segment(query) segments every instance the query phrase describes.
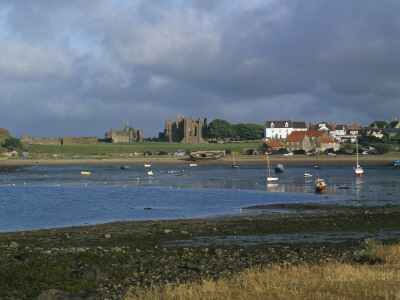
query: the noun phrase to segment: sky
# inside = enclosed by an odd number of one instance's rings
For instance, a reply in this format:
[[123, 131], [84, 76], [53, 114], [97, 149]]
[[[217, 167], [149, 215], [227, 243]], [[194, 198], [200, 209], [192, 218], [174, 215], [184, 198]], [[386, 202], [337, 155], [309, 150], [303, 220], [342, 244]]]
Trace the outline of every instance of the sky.
[[155, 137], [165, 129], [165, 121], [176, 119], [177, 115], [211, 120], [222, 119], [234, 124], [243, 123], [264, 124], [264, 120], [290, 120], [316, 123], [322, 121], [351, 125], [357, 123], [367, 126], [375, 120], [389, 120], [400, 116], [400, 0], [375, 1], [355, 0], [172, 0], [168, 1], [152, 0], [77, 0], [61, 1], [45, 0], [27, 1], [1, 0], [0, 6], [0, 128], [5, 128], [18, 138], [27, 133], [32, 137], [90, 136], [97, 135], [102, 138], [109, 129], [122, 130], [127, 122], [136, 129], [142, 129], [144, 137]]

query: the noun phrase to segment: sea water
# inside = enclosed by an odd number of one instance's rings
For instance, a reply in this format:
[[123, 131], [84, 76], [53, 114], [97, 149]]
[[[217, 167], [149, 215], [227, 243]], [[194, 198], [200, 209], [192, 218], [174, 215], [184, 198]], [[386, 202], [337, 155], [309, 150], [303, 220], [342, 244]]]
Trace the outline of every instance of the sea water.
[[[126, 220], [153, 220], [213, 217], [227, 215], [242, 215], [256, 213], [251, 210], [243, 210], [242, 208], [258, 205], [280, 203], [302, 203], [311, 202], [338, 203], [351, 206], [392, 205], [400, 205], [399, 190], [400, 170], [393, 167], [376, 167], [364, 168], [364, 177], [356, 178], [351, 167], [335, 166], [324, 166], [319, 168], [299, 166], [286, 166], [284, 173], [278, 174], [278, 183], [270, 184], [266, 182], [267, 171], [265, 166], [240, 166], [236, 169], [229, 166], [185, 166], [161, 165], [149, 167], [141, 166], [130, 166], [126, 169], [116, 166], [50, 166], [37, 165], [20, 167], [0, 172], [0, 232], [95, 224]], [[328, 185], [324, 194], [314, 194], [314, 181], [318, 176], [325, 179]], [[313, 178], [305, 178], [303, 173], [313, 173]], [[82, 175], [81, 171], [90, 172], [90, 175]], [[154, 175], [146, 176], [150, 169]]]

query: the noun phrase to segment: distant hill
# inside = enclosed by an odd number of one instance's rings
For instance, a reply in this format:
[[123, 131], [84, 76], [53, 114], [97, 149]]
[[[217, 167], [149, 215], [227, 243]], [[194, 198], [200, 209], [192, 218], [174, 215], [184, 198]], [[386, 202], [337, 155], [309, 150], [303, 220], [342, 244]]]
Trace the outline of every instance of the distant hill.
[[11, 137], [11, 136], [10, 132], [2, 128], [0, 128], [0, 148], [2, 143], [3, 144], [5, 140], [6, 140]]

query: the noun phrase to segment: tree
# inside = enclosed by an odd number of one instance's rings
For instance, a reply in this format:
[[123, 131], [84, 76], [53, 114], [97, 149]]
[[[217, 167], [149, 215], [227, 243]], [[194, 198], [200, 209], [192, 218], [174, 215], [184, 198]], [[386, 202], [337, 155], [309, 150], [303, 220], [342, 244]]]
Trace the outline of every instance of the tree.
[[375, 127], [376, 124], [377, 128], [390, 128], [390, 125], [385, 121], [375, 121], [368, 126], [370, 127]]
[[16, 138], [12, 137], [6, 139], [3, 145], [4, 148], [13, 147], [18, 147], [18, 148], [22, 147], [22, 144], [20, 140]]
[[250, 124], [244, 124], [240, 123], [238, 124], [232, 125], [234, 133], [234, 137], [238, 137], [242, 140], [254, 140], [263, 138], [264, 134], [264, 128], [262, 125], [258, 124], [248, 123]]
[[390, 145], [384, 144], [377, 144], [379, 145], [375, 145], [375, 149], [377, 154], [384, 154], [391, 151], [391, 149]]
[[233, 133], [232, 125], [228, 122], [229, 121], [219, 119], [215, 119], [208, 125], [207, 132], [207, 136], [208, 138], [220, 140], [221, 139], [228, 139], [232, 137]]

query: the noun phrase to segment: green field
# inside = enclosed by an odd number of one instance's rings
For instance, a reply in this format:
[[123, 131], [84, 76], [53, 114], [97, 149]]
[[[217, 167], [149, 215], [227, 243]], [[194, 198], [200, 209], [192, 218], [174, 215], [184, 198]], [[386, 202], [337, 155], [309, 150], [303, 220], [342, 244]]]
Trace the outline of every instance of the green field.
[[[33, 145], [33, 147], [39, 151], [41, 155], [47, 154], [66, 155], [98, 155], [121, 154], [126, 154], [137, 153], [142, 156], [146, 151], [150, 151], [153, 155], [157, 155], [161, 151], [165, 152], [169, 154], [173, 154], [183, 148], [186, 152], [191, 151], [216, 150], [229, 150], [233, 152], [242, 153], [243, 149], [252, 148], [257, 148], [261, 141], [251, 141], [253, 142], [229, 143], [207, 143], [197, 144], [175, 143], [152, 142], [136, 143], [118, 143], [114, 144], [110, 143], [103, 143], [76, 145]], [[28, 149], [31, 154], [35, 154], [32, 149]]]

